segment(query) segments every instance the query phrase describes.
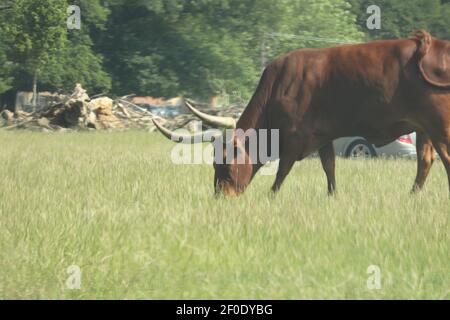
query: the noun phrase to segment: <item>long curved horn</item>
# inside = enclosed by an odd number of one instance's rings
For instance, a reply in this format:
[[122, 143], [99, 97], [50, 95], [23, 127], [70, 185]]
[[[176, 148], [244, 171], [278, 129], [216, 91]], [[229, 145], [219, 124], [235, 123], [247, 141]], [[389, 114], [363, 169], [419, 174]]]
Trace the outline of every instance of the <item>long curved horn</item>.
[[191, 135], [187, 134], [178, 134], [170, 130], [159, 124], [157, 120], [152, 119], [152, 121], [158, 130], [167, 138], [173, 141], [178, 143], [191, 144], [202, 142], [212, 142], [217, 138], [222, 136], [221, 134], [214, 131], [208, 131], [195, 134]]
[[202, 112], [195, 108], [187, 101], [185, 101], [186, 106], [187, 106], [192, 113], [205, 122], [213, 126], [219, 127], [230, 128], [235, 128], [236, 126], [236, 121], [234, 118], [230, 117], [223, 117], [210, 115]]

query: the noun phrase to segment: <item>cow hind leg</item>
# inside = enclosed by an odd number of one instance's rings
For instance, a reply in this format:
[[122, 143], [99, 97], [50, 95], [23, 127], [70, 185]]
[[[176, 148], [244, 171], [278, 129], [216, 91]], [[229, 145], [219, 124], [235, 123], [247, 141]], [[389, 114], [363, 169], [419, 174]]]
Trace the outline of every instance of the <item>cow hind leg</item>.
[[450, 136], [444, 140], [434, 141], [434, 146], [440, 157], [443, 163], [447, 173], [449, 190], [449, 196], [450, 194]]
[[416, 140], [417, 160], [417, 173], [415, 181], [411, 192], [415, 193], [421, 190], [423, 187], [432, 165], [435, 159], [435, 151], [431, 139], [424, 133], [419, 133], [418, 131]]
[[328, 195], [334, 195], [336, 190], [335, 173], [335, 152], [334, 147], [332, 142], [330, 142], [325, 145], [319, 149], [319, 154], [322, 166], [325, 172], [327, 178], [328, 190]]

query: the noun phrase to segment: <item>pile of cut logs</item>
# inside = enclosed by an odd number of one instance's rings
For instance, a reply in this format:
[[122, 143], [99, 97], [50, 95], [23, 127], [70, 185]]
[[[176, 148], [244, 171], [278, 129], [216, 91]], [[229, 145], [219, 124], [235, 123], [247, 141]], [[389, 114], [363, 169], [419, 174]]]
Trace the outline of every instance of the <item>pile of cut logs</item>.
[[[37, 130], [40, 131], [61, 131], [85, 129], [93, 130], [98, 129], [144, 129], [152, 131], [156, 129], [151, 119], [156, 118], [165, 126], [172, 130], [184, 127], [191, 131], [198, 130], [190, 122], [199, 120], [195, 116], [189, 113], [182, 113], [172, 118], [164, 119], [154, 114], [145, 108], [136, 104], [132, 103], [129, 96], [112, 99], [108, 97], [98, 97], [91, 100], [84, 89], [78, 83], [73, 94], [67, 96], [61, 101], [44, 110], [37, 112], [30, 112], [20, 111], [12, 112], [6, 109], [0, 113], [0, 126], [6, 129], [12, 129], [16, 128]], [[225, 108], [212, 108], [204, 104], [197, 103], [196, 105], [200, 110], [214, 115], [238, 117], [242, 111], [243, 107], [236, 105]]]

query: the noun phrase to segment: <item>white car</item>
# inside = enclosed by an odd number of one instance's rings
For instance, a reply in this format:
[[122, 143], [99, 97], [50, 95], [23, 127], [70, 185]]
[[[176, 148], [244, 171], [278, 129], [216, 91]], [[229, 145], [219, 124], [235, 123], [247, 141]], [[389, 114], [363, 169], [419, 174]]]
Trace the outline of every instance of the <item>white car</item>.
[[[371, 144], [365, 139], [361, 137], [345, 137], [337, 139], [333, 141], [336, 155], [352, 158], [366, 158], [382, 156], [391, 157], [398, 157], [410, 159], [416, 159], [417, 155], [416, 150], [416, 133], [412, 133], [400, 137], [394, 141], [388, 144], [378, 148]], [[262, 175], [275, 175], [277, 171], [279, 160], [275, 160], [268, 163], [258, 172]], [[314, 152], [310, 157], [318, 157], [318, 152]]]
[[335, 151], [337, 155], [339, 155], [350, 158], [364, 158], [381, 156], [385, 156], [409, 158], [416, 158], [416, 133], [405, 135], [388, 144], [378, 148], [371, 144], [365, 139], [361, 137], [347, 137], [336, 139], [334, 142]]

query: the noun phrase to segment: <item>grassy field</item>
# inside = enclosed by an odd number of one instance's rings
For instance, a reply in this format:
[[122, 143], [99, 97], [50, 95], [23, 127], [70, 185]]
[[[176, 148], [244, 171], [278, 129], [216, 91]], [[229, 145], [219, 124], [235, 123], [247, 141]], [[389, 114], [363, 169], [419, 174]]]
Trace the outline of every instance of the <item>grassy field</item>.
[[[447, 181], [442, 164], [438, 161], [433, 168], [424, 192], [412, 197], [409, 192], [415, 173], [416, 162], [405, 160], [337, 160], [338, 197], [330, 199], [326, 193], [326, 182], [318, 158], [297, 163], [277, 196], [271, 196], [269, 192], [274, 176], [257, 176], [244, 196], [234, 199], [215, 199], [212, 195], [213, 167], [206, 165], [173, 165], [169, 157], [172, 144], [163, 140], [158, 134], [139, 132], [113, 133], [77, 133], [55, 134], [0, 131], [0, 298], [125, 299], [209, 298], [268, 299], [369, 298], [450, 299], [449, 203]], [[81, 267], [81, 290], [71, 290], [66, 287], [67, 269], [71, 264]], [[369, 291], [367, 267], [377, 265], [381, 271], [381, 289]]]

